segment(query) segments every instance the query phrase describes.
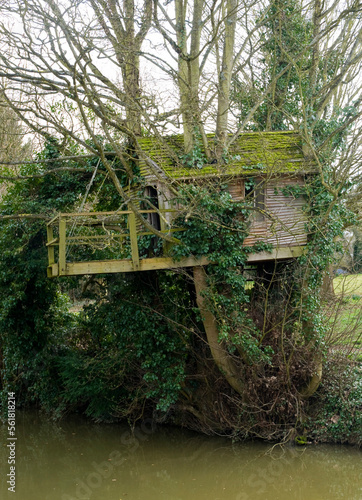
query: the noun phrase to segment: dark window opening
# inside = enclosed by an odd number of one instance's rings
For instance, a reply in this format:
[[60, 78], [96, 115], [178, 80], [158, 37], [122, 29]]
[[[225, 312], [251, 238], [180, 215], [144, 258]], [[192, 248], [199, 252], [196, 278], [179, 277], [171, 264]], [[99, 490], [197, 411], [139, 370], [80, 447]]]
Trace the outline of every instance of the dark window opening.
[[[144, 194], [146, 201], [144, 201], [142, 208], [146, 210], [151, 210], [155, 208], [157, 209], [159, 208], [158, 195], [157, 189], [153, 186], [147, 186], [145, 189]], [[150, 213], [146, 215], [148, 221], [155, 229], [160, 230], [161, 228], [160, 218], [158, 213]]]
[[246, 183], [245, 188], [245, 199], [252, 200], [253, 212], [252, 217], [254, 221], [261, 222], [265, 220], [265, 189], [263, 184], [259, 180], [259, 184], [254, 184]]

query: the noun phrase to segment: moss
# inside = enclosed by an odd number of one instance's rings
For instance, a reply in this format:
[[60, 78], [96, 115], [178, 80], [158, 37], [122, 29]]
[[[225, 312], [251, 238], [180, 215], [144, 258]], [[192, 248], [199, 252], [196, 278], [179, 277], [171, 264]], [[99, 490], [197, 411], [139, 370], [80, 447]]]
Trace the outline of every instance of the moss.
[[303, 435], [298, 435], [297, 437], [296, 435], [295, 441], [294, 439], [296, 445], [300, 446], [304, 446], [309, 443], [308, 442], [307, 437]]
[[[224, 164], [205, 164], [201, 169], [184, 167], [181, 161], [177, 162], [174, 158], [179, 158], [184, 154], [183, 147], [183, 135], [167, 136], [161, 140], [149, 137], [139, 140], [140, 145], [146, 154], [150, 156], [159, 166], [169, 178], [177, 179], [186, 178], [197, 178], [210, 176], [235, 175], [253, 175], [264, 172], [287, 173], [310, 170], [313, 165], [304, 159], [301, 136], [295, 132], [268, 132], [258, 133], [257, 132], [240, 134], [230, 147]], [[141, 162], [141, 171], [143, 175], [147, 175], [148, 169], [145, 163]], [[214, 138], [214, 134], [208, 134], [209, 141]]]

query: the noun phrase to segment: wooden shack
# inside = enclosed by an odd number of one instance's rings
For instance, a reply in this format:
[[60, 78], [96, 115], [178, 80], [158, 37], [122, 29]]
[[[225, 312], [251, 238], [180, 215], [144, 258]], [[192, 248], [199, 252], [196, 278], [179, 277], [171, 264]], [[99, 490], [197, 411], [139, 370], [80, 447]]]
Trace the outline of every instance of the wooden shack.
[[[301, 136], [294, 132], [250, 132], [239, 135], [233, 142], [222, 164], [204, 161], [197, 167], [186, 167], [182, 161], [182, 135], [163, 138], [143, 138], [138, 140], [144, 156], [138, 162], [144, 186], [144, 195], [156, 209], [141, 208], [140, 213], [158, 230], [167, 234], [181, 229], [172, 227], [177, 212], [172, 187], [181, 183], [215, 183], [221, 181], [226, 184], [233, 199], [239, 201], [247, 197], [251, 199], [253, 207], [249, 234], [245, 241], [246, 246], [261, 240], [273, 244], [273, 251], [249, 255], [249, 262], [257, 262], [274, 259], [289, 259], [301, 255], [308, 236], [305, 229], [305, 217], [303, 211], [304, 198], [286, 194], [286, 186], [304, 185], [306, 179], [313, 171], [313, 163], [304, 156]], [[175, 263], [168, 255], [154, 256], [141, 256], [139, 249], [140, 238], [152, 234], [142, 228], [142, 223], [131, 211], [60, 214], [48, 224], [48, 253], [49, 257], [48, 276], [122, 272], [194, 266], [208, 264], [208, 256], [198, 259], [192, 256]], [[106, 258], [73, 261], [69, 257], [69, 248], [75, 245], [102, 244], [109, 249], [124, 246], [126, 240], [130, 251], [117, 254], [117, 249]], [[82, 231], [74, 232], [74, 227], [82, 227]]]
[[[141, 172], [149, 182], [148, 193], [157, 198], [158, 207], [165, 209], [172, 207], [173, 196], [169, 186], [173, 183], [187, 182], [197, 183], [222, 181], [228, 184], [228, 189], [234, 200], [240, 201], [247, 197], [253, 197], [255, 210], [251, 223], [250, 234], [245, 241], [245, 245], [252, 245], [255, 241], [262, 240], [281, 248], [299, 247], [306, 244], [305, 218], [303, 212], [304, 198], [284, 195], [286, 186], [303, 185], [307, 176], [313, 172], [314, 164], [304, 156], [301, 136], [294, 132], [265, 132], [261, 133], [244, 133], [234, 141], [229, 151], [227, 162], [223, 165], [206, 164], [200, 168], [188, 168], [176, 165], [173, 156], [181, 154], [183, 136], [173, 136], [167, 140], [157, 141], [153, 138], [145, 138], [140, 140], [142, 148], [145, 152], [159, 168], [159, 175], [152, 174], [145, 161], [141, 163]], [[249, 187], [252, 179], [254, 187]]]

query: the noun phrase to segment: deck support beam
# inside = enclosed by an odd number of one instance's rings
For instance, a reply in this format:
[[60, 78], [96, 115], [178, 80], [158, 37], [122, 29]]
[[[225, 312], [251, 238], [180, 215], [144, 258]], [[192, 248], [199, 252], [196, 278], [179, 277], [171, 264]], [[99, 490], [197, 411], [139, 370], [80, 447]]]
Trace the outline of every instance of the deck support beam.
[[[135, 272], [135, 266], [134, 261], [130, 259], [126, 260], [93, 261], [85, 262], [69, 262], [65, 263], [65, 249], [63, 253], [64, 258], [59, 260], [59, 265], [55, 263], [51, 263], [48, 268], [48, 276], [53, 277], [65, 275], [69, 276], [76, 275], [85, 275], [128, 272]], [[171, 257], [163, 257], [139, 259], [137, 270], [142, 271], [183, 268], [206, 265], [210, 263], [207, 257], [200, 258], [191, 256], [175, 262]], [[270, 252], [262, 252], [248, 255], [248, 263], [259, 262], [278, 259], [278, 260], [295, 258], [303, 254], [303, 247], [280, 247]]]

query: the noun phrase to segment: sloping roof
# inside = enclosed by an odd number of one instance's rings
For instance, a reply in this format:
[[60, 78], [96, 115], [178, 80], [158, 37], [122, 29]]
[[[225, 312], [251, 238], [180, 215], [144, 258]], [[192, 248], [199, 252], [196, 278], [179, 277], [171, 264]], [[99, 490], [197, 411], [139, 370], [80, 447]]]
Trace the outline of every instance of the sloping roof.
[[[301, 137], [297, 132], [287, 131], [285, 132], [249, 132], [240, 134], [229, 148], [227, 163], [221, 165], [215, 164], [205, 164], [200, 168], [190, 168], [182, 164], [181, 158], [184, 154], [183, 147], [183, 135], [166, 136], [161, 139], [149, 137], [139, 139], [139, 144], [146, 155], [162, 170], [166, 177], [176, 179], [183, 179], [208, 176], [237, 175], [247, 175], [266, 172], [285, 173], [312, 171], [313, 163], [304, 157]], [[142, 175], [149, 175], [149, 170], [145, 161], [141, 161], [140, 166]], [[213, 139], [214, 134], [208, 134], [208, 139]]]

